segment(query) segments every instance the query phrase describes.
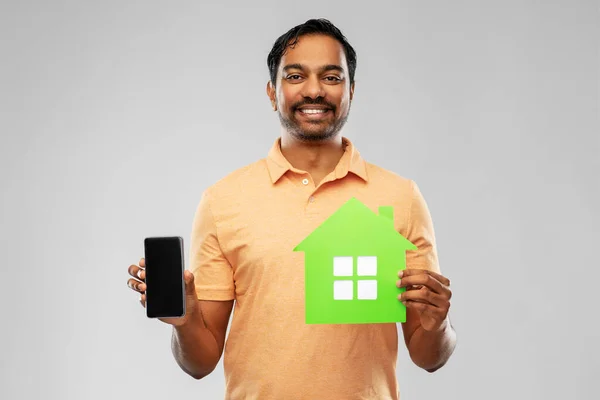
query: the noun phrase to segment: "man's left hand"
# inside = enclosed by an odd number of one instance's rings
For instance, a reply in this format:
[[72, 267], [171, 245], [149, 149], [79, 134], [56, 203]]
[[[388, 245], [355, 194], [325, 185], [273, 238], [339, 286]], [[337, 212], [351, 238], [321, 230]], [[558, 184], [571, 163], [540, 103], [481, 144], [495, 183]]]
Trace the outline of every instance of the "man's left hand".
[[399, 279], [396, 286], [400, 288], [405, 287], [406, 291], [399, 295], [398, 299], [409, 308], [416, 310], [420, 316], [422, 328], [429, 331], [436, 331], [443, 328], [447, 321], [447, 317], [450, 306], [450, 300], [452, 296], [449, 279], [437, 273], [428, 270], [418, 269], [406, 269], [398, 272]]

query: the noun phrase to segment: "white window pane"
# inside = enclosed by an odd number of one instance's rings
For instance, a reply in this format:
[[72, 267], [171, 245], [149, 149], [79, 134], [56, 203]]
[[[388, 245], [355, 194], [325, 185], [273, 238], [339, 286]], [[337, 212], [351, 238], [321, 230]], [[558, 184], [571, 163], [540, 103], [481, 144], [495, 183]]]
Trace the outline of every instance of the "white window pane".
[[353, 257], [349, 257], [343, 256], [345, 257], [334, 257], [334, 276], [353, 276]]
[[377, 256], [359, 256], [357, 259], [357, 274], [360, 276], [377, 276]]
[[334, 281], [334, 300], [353, 300], [353, 281], [349, 280], [344, 280], [342, 281]]
[[358, 280], [357, 295], [358, 299], [363, 300], [377, 300], [377, 280]]

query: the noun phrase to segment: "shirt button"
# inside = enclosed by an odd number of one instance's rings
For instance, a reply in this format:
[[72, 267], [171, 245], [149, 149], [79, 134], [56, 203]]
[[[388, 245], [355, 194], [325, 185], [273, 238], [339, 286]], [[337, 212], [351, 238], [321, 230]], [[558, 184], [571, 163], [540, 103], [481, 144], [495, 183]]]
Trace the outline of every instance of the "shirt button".
[[309, 183], [308, 178], [307, 180], [306, 178], [302, 180], [302, 182], [305, 186], [306, 185]]
[[309, 198], [309, 202], [312, 203], [313, 203], [315, 199], [314, 196], [310, 196]]

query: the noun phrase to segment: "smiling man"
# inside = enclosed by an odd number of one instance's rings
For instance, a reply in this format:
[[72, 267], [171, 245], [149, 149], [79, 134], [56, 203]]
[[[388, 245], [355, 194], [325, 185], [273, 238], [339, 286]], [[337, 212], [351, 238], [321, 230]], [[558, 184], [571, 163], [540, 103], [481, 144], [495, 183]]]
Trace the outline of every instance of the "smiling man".
[[[353, 76], [349, 76], [349, 70], [343, 48], [338, 40], [332, 37], [319, 35], [304, 35], [302, 39], [302, 48], [306, 52], [295, 51], [295, 43], [289, 44], [288, 53], [278, 60], [279, 52], [272, 52], [268, 59], [268, 63], [274, 74], [267, 86], [267, 91], [274, 109], [278, 109], [277, 98], [281, 108], [279, 115], [284, 134], [304, 142], [322, 142], [335, 138], [341, 130], [347, 119], [354, 88]], [[328, 59], [336, 64], [318, 64]], [[279, 76], [282, 83], [276, 84]], [[279, 65], [274, 64], [279, 60]]]
[[[341, 32], [327, 20], [310, 20], [281, 36], [275, 43], [267, 61], [271, 77], [266, 89], [272, 107], [281, 120], [281, 132], [265, 158], [231, 173], [204, 191], [194, 218], [190, 254], [190, 271], [186, 271], [187, 311], [185, 317], [160, 319], [174, 326], [172, 348], [176, 361], [186, 373], [200, 380], [212, 372], [223, 354], [227, 399], [400, 399], [396, 368], [400, 325], [411, 360], [419, 367], [432, 372], [443, 366], [452, 354], [456, 339], [448, 315], [451, 293], [449, 280], [440, 273], [432, 221], [426, 203], [415, 182], [365, 161], [349, 139], [341, 134], [348, 117], [355, 87], [356, 54]], [[375, 211], [381, 205], [394, 206], [394, 228], [419, 248], [407, 253], [406, 269], [395, 284], [408, 289], [397, 299], [407, 306], [407, 323], [310, 325], [305, 323], [304, 304], [304, 257], [292, 249], [351, 197], [355, 197]], [[145, 305], [144, 259], [129, 267], [129, 286], [142, 294], [141, 301]], [[234, 302], [235, 307], [227, 342], [226, 333]]]
[[[346, 49], [335, 36], [314, 33], [310, 34], [304, 33], [301, 37], [288, 35], [281, 38], [277, 41], [267, 61], [272, 76], [266, 87], [273, 109], [277, 111], [281, 122], [282, 130], [280, 149], [288, 162], [293, 166], [309, 173], [316, 184], [336, 166], [348, 141], [344, 141], [340, 133], [348, 117], [354, 90], [355, 53], [349, 43]], [[305, 29], [310, 29], [315, 22], [309, 21]], [[351, 62], [347, 61], [346, 51], [350, 53]], [[336, 30], [332, 25], [329, 29]]]

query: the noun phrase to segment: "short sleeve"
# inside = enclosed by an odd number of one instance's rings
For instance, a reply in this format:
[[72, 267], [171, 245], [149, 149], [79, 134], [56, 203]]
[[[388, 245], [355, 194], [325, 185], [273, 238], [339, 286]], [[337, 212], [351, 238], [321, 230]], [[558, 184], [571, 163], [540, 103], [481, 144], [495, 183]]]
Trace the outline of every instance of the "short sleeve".
[[222, 252], [218, 239], [216, 222], [211, 209], [209, 193], [205, 191], [202, 196], [195, 213], [190, 242], [190, 270], [194, 275], [197, 294], [199, 300], [215, 300], [222, 301], [233, 300], [235, 296], [233, 273], [232, 267]]
[[407, 251], [406, 256], [406, 262], [407, 268], [425, 269], [440, 273], [434, 228], [429, 208], [417, 184], [411, 180], [412, 195], [407, 232], [407, 238], [419, 249]]

